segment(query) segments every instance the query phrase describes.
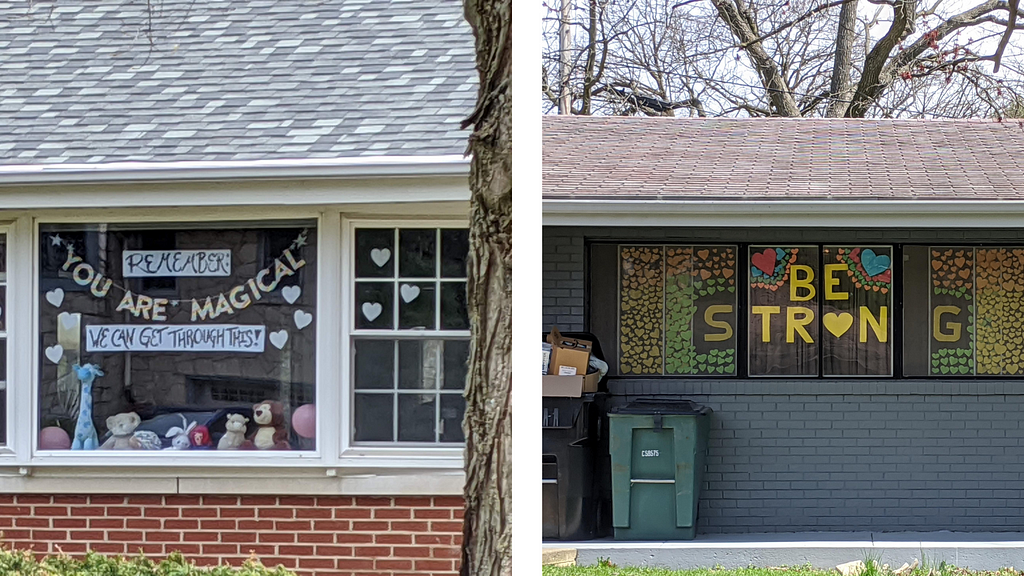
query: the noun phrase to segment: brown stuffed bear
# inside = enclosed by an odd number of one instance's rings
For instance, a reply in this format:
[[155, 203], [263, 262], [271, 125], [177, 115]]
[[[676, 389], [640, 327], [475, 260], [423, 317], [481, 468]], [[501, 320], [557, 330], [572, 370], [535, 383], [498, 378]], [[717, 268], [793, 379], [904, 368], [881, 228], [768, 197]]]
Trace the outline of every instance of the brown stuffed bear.
[[245, 450], [287, 450], [291, 449], [288, 439], [288, 430], [284, 420], [284, 408], [281, 402], [270, 400], [265, 400], [253, 405], [253, 422], [258, 425], [256, 431], [238, 448]]
[[129, 450], [139, 448], [132, 443], [133, 437], [133, 433], [141, 422], [140, 416], [134, 412], [116, 414], [107, 418], [106, 423], [108, 429], [111, 433], [110, 437], [103, 445], [99, 446], [99, 450]]

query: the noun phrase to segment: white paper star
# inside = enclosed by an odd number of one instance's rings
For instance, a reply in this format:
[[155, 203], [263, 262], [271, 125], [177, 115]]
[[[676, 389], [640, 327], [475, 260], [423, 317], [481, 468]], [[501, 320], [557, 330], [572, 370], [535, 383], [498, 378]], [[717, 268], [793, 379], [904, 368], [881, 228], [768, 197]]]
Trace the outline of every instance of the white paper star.
[[171, 305], [176, 307], [177, 306], [179, 305], [179, 301], [177, 300], [172, 300], [170, 303]]
[[59, 235], [53, 235], [55, 236], [51, 236], [51, 242], [53, 246], [59, 246], [61, 245], [63, 241]]

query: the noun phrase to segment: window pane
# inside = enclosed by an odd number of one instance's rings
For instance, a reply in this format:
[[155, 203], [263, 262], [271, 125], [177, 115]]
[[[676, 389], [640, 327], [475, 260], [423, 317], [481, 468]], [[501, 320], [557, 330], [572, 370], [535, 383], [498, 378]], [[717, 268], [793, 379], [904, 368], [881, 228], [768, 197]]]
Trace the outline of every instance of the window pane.
[[440, 442], [464, 442], [464, 437], [462, 427], [462, 422], [465, 409], [465, 400], [461, 395], [449, 394], [441, 394], [440, 417], [441, 417]]
[[398, 399], [399, 417], [398, 440], [412, 442], [435, 442], [436, 407], [436, 394], [399, 394]]
[[466, 330], [470, 329], [466, 296], [466, 284], [462, 282], [441, 282], [441, 329], [448, 330]]
[[355, 441], [393, 441], [394, 405], [394, 394], [378, 394], [356, 393], [355, 396], [353, 437]]
[[400, 282], [399, 287], [399, 329], [434, 329], [436, 324], [435, 310], [436, 292], [435, 283], [415, 282]]
[[[970, 247], [931, 247], [929, 253], [930, 259], [929, 324], [929, 374], [936, 376], [961, 375], [974, 374], [975, 352], [974, 292], [975, 288], [975, 250]], [[1002, 288], [996, 280], [995, 286], [989, 286], [986, 275], [979, 270], [978, 286], [984, 283], [986, 289], [996, 288], [992, 293], [994, 300], [979, 294], [980, 316], [984, 314], [985, 320], [979, 326], [997, 319], [980, 301], [993, 302], [999, 298], [998, 293]], [[992, 347], [980, 346], [977, 355], [979, 367], [984, 361], [987, 369], [994, 357], [986, 355], [986, 351], [995, 351], [995, 340], [1001, 340], [997, 333], [984, 335], [986, 342], [992, 342]], [[992, 266], [997, 276], [1000, 272], [998, 260], [989, 261], [986, 250], [986, 267]], [[997, 367], [993, 373], [1000, 371]]]
[[901, 305], [903, 338], [903, 348], [902, 366], [904, 376], [928, 376], [930, 372], [930, 296], [932, 291], [931, 268], [931, 259], [928, 246], [909, 246], [903, 246], [903, 258], [902, 275], [903, 293]]
[[62, 436], [73, 440], [78, 423], [82, 448], [129, 449], [237, 449], [251, 444], [258, 449], [314, 450], [313, 410], [316, 375], [315, 315], [317, 260], [315, 221], [303, 222], [46, 225], [40, 228], [39, 328], [40, 348], [39, 427], [49, 429], [43, 449], [60, 449]]
[[735, 375], [736, 371], [735, 349], [736, 333], [736, 258], [735, 247], [721, 246], [667, 246], [665, 250], [666, 269], [664, 315], [665, 329], [665, 374]]
[[662, 311], [665, 284], [662, 246], [622, 246], [620, 253], [620, 272], [619, 359], [621, 374], [662, 374], [662, 328], [663, 324]]
[[[1024, 323], [1024, 308], [1020, 305], [1024, 300], [1024, 248], [985, 248], [976, 249], [975, 281], [977, 313], [977, 321], [971, 318], [972, 309], [969, 303], [951, 303], [966, 308], [968, 316], [966, 326], [975, 328], [977, 375], [1024, 375], [1024, 343], [1022, 339], [1022, 327]], [[958, 347], [956, 352], [946, 352], [950, 373], [963, 370], [965, 352], [959, 352], [966, 347]], [[936, 337], [945, 332], [945, 338], [952, 338], [953, 330], [936, 330]], [[966, 282], [971, 278], [960, 278], [962, 273], [958, 272], [956, 280]], [[946, 363], [940, 358], [940, 372]], [[958, 289], [965, 289], [962, 284], [953, 284]]]
[[825, 329], [821, 331], [823, 355], [823, 375], [891, 375], [891, 318], [892, 246], [839, 247], [826, 245], [823, 249], [824, 275], [819, 285], [822, 289], [821, 323]]
[[399, 276], [405, 278], [433, 278], [437, 276], [435, 257], [436, 251], [436, 229], [400, 229], [399, 234]]
[[390, 278], [394, 277], [394, 241], [395, 233], [394, 229], [357, 229], [355, 233], [356, 241], [355, 268], [356, 277], [362, 278], [385, 277]]
[[444, 378], [442, 388], [454, 390], [463, 390], [465, 387], [468, 368], [468, 364], [470, 340], [449, 340], [444, 342]]
[[430, 390], [436, 389], [438, 384], [438, 372], [440, 368], [442, 340], [422, 340], [406, 341], [399, 341], [399, 388]]
[[465, 229], [442, 229], [441, 234], [442, 243], [441, 258], [441, 276], [448, 278], [463, 278], [467, 277], [466, 265], [468, 259], [469, 239], [469, 231]]
[[356, 282], [356, 320], [355, 324], [357, 329], [384, 329], [389, 330], [394, 329], [394, 283], [370, 282]]
[[7, 291], [6, 286], [0, 286], [0, 331], [7, 331], [7, 324], [6, 319], [8, 314], [6, 297]]
[[390, 340], [369, 340], [355, 339], [354, 343], [355, 347], [355, 389], [394, 389], [394, 342]]
[[817, 246], [785, 247], [751, 246], [749, 250], [749, 338], [749, 375], [818, 375], [818, 352], [819, 322], [816, 316], [818, 297], [819, 258]]

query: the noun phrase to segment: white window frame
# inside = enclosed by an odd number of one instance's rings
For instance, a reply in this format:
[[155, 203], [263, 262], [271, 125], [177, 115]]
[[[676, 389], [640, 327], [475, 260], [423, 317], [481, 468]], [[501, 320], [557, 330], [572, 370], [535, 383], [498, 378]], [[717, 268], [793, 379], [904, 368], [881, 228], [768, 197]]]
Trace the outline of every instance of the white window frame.
[[[399, 442], [366, 444], [353, 442], [352, 431], [355, 393], [353, 364], [351, 351], [355, 332], [355, 232], [357, 228], [449, 228], [468, 229], [470, 223], [465, 219], [441, 219], [393, 218], [383, 219], [342, 217], [342, 273], [341, 300], [344, 304], [341, 310], [342, 330], [340, 351], [342, 382], [341, 391], [343, 400], [340, 422], [340, 464], [350, 466], [463, 468], [464, 443], [423, 443]], [[439, 330], [423, 331], [421, 339], [468, 338], [470, 330]], [[377, 336], [394, 338], [396, 330], [364, 330], [358, 332], [358, 336]], [[398, 245], [394, 255], [397, 277]], [[441, 257], [438, 245], [437, 258]]]
[[[338, 328], [327, 313], [322, 315], [331, 283], [326, 280], [336, 275], [338, 256], [338, 227], [330, 225], [337, 219], [325, 216], [325, 211], [307, 207], [290, 207], [286, 209], [248, 208], [221, 209], [217, 208], [157, 209], [143, 215], [140, 210], [81, 210], [76, 212], [46, 213], [27, 219], [27, 226], [19, 226], [18, 250], [19, 270], [30, 270], [28, 282], [19, 283], [17, 296], [12, 300], [13, 287], [8, 289], [8, 302], [17, 302], [16, 309], [26, 312], [18, 316], [18, 340], [32, 343], [30, 351], [19, 348], [18, 353], [28, 353], [30, 367], [22, 366], [17, 381], [29, 380], [31, 386], [22, 386], [30, 394], [19, 393], [16, 454], [19, 460], [33, 467], [83, 466], [164, 468], [269, 467], [320, 467], [336, 465], [336, 440], [321, 416], [337, 408], [337, 397], [324, 382], [323, 374], [331, 373], [324, 344], [330, 344], [329, 334]], [[41, 225], [77, 223], [131, 223], [135, 224], [196, 223], [215, 221], [245, 223], [275, 220], [316, 220], [317, 264], [316, 338], [317, 346], [315, 377], [318, 446], [313, 451], [117, 451], [39, 451], [38, 446], [38, 410], [40, 345], [39, 340], [39, 250]], [[27, 256], [30, 266], [20, 262]], [[21, 243], [28, 241], [30, 250]]]
[[[4, 364], [5, 368], [2, 385], [5, 393], [5, 403], [4, 407], [6, 428], [5, 430], [6, 442], [0, 445], [0, 462], [16, 458], [16, 450], [15, 435], [17, 428], [15, 419], [18, 412], [15, 407], [12, 394], [13, 388], [12, 384], [14, 373], [12, 360], [16, 357], [12, 352], [12, 348], [18, 339], [11, 337], [12, 318], [17, 319], [19, 315], [14, 313], [17, 308], [11, 304], [13, 290], [11, 283], [21, 275], [12, 273], [12, 242], [14, 227], [14, 222], [5, 222], [0, 225], [0, 235], [5, 235], [6, 245], [5, 253], [0, 256], [6, 258], [6, 278], [0, 285], [6, 286], [6, 298], [0, 300], [0, 304], [5, 323], [4, 329], [0, 333], [6, 341]], [[21, 347], [15, 347], [20, 351]]]

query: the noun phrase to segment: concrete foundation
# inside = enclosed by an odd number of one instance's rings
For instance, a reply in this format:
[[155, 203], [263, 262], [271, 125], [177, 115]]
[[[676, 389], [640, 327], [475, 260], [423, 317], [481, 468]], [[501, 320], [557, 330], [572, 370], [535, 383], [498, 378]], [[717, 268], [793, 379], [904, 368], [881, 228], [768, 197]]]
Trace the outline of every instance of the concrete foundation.
[[681, 569], [718, 566], [728, 568], [810, 565], [827, 569], [842, 563], [870, 558], [895, 569], [918, 558], [925, 566], [937, 567], [941, 562], [975, 570], [995, 570], [1005, 567], [1024, 567], [1024, 533], [961, 533], [955, 532], [903, 533], [851, 532], [847, 533], [808, 533], [729, 535], [700, 535], [693, 541], [657, 542], [629, 542], [606, 539], [583, 542], [545, 542], [545, 549], [577, 549], [577, 565], [593, 565], [603, 558], [619, 566], [650, 567]]

